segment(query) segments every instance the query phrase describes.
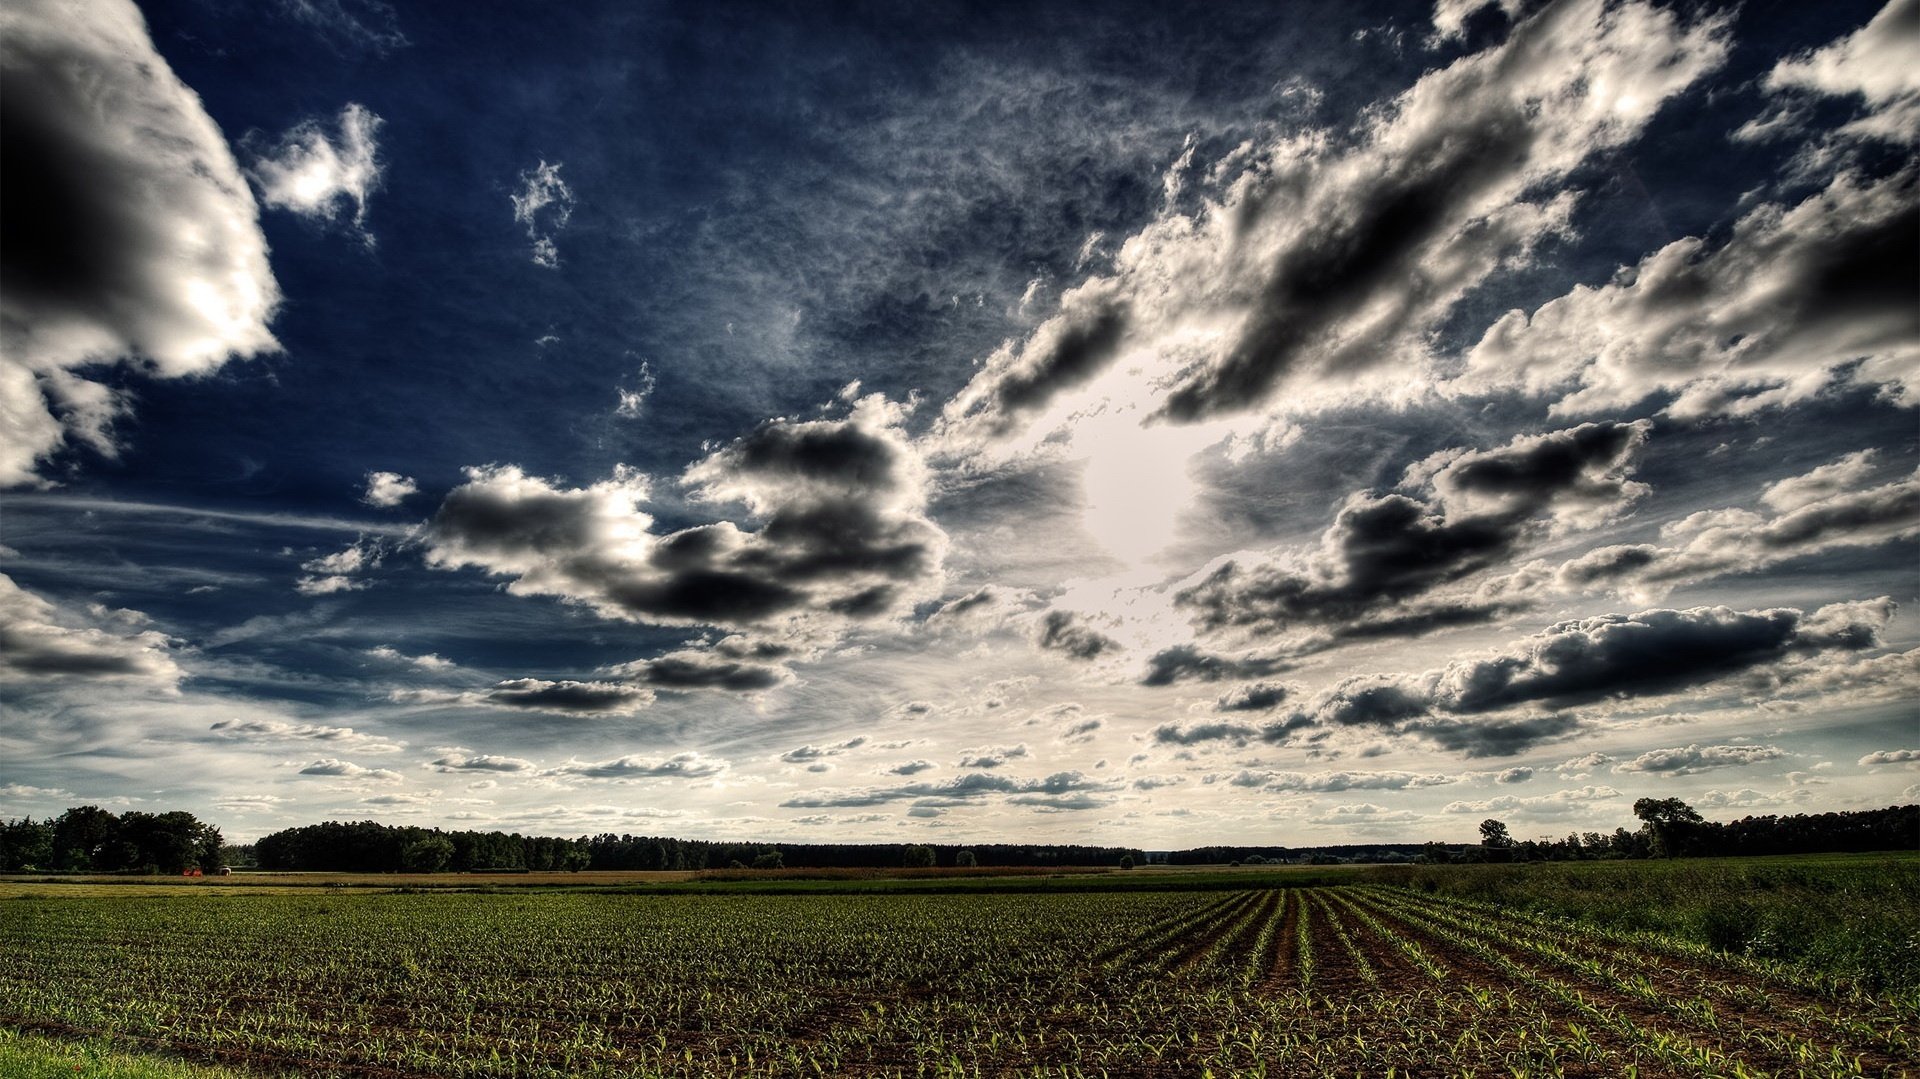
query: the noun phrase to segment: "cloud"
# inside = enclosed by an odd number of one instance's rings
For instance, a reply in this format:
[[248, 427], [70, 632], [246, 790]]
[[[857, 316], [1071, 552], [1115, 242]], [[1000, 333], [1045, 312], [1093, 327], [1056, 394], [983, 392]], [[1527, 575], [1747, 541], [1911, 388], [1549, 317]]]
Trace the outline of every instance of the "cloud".
[[1492, 720], [1476, 718], [1529, 705], [1564, 710], [1608, 700], [1629, 700], [1694, 689], [1754, 670], [1820, 654], [1855, 652], [1873, 647], [1893, 611], [1889, 600], [1832, 604], [1807, 615], [1794, 607], [1740, 612], [1724, 607], [1649, 610], [1630, 615], [1606, 615], [1560, 623], [1486, 657], [1453, 661], [1443, 668], [1409, 676], [1366, 675], [1349, 678], [1262, 731], [1271, 739], [1308, 727], [1372, 727], [1416, 736], [1471, 756], [1506, 755], [1580, 728], [1581, 720], [1568, 712]]
[[1294, 793], [1333, 793], [1354, 790], [1403, 790], [1453, 784], [1459, 781], [1458, 777], [1439, 774], [1427, 774], [1393, 771], [1375, 772], [1242, 772], [1231, 779], [1234, 786], [1258, 786], [1266, 791]]
[[897, 426], [900, 414], [876, 398], [863, 401], [847, 421], [773, 421], [689, 467], [683, 479], [699, 503], [742, 505], [763, 523], [753, 532], [725, 520], [664, 535], [652, 533], [653, 518], [638, 507], [650, 496], [647, 478], [622, 467], [607, 481], [582, 489], [565, 489], [506, 465], [467, 470], [467, 482], [449, 493], [426, 530], [427, 564], [440, 568], [478, 567], [490, 574], [511, 577], [509, 592], [553, 596], [588, 605], [604, 616], [667, 625], [713, 625], [747, 628], [796, 619], [833, 624], [884, 617], [938, 586], [947, 536], [925, 516], [925, 469]]
[[169, 638], [156, 630], [138, 628], [146, 623], [146, 616], [136, 612], [95, 610], [96, 625], [77, 625], [83, 619], [18, 586], [9, 576], [0, 573], [0, 682], [35, 685], [51, 679], [77, 681], [101, 679], [147, 683], [171, 691], [183, 676]]
[[5, 241], [0, 253], [0, 487], [34, 483], [36, 463], [65, 445], [84, 444], [109, 457], [118, 451], [110, 426], [128, 407], [121, 392], [77, 373], [90, 366], [137, 359], [143, 372], [163, 379], [206, 375], [231, 359], [279, 350], [267, 326], [279, 301], [255, 202], [219, 129], [153, 46], [141, 14], [130, 1], [108, 0], [78, 8], [51, 0], [21, 0], [0, 16], [0, 156], [6, 163]]
[[600, 779], [644, 779], [667, 778], [702, 779], [717, 776], [730, 768], [730, 762], [705, 756], [697, 752], [685, 752], [665, 758], [652, 758], [630, 755], [603, 762], [591, 763], [572, 761], [543, 773], [554, 776], [575, 776]]
[[1504, 796], [1483, 800], [1467, 800], [1448, 803], [1440, 812], [1448, 814], [1520, 813], [1530, 817], [1563, 815], [1586, 811], [1592, 803], [1607, 801], [1621, 797], [1620, 791], [1604, 785], [1591, 785], [1580, 788], [1563, 790], [1545, 795], [1525, 797]]
[[1650, 751], [1614, 767], [1615, 773], [1657, 773], [1683, 776], [1722, 767], [1741, 767], [1781, 758], [1787, 755], [1780, 748], [1767, 745], [1709, 745], [1689, 744], [1688, 746]]
[[558, 251], [553, 236], [567, 226], [574, 207], [574, 194], [558, 173], [562, 165], [541, 160], [537, 166], [519, 175], [520, 190], [511, 196], [515, 221], [523, 225], [533, 246], [532, 261], [551, 270], [559, 267]]
[[798, 795], [782, 803], [782, 808], [852, 808], [867, 807], [902, 801], [924, 800], [930, 808], [941, 808], [970, 803], [990, 795], [1068, 797], [1085, 793], [1098, 793], [1115, 789], [1115, 785], [1094, 780], [1077, 771], [1053, 773], [1042, 779], [1021, 779], [985, 772], [970, 773], [939, 782], [923, 782], [891, 787], [874, 787], [819, 794]]
[[1024, 744], [993, 748], [978, 748], [965, 750], [958, 763], [959, 767], [968, 768], [991, 769], [1002, 767], [1012, 760], [1029, 757], [1030, 749]]
[[363, 752], [396, 752], [404, 748], [407, 743], [357, 731], [350, 727], [315, 724], [300, 724], [270, 719], [239, 720], [232, 719], [213, 722], [207, 729], [223, 738], [252, 742], [265, 741], [314, 741], [331, 743]]
[[1593, 772], [1608, 765], [1615, 763], [1616, 758], [1600, 752], [1591, 752], [1563, 762], [1555, 768], [1557, 773], [1563, 779], [1576, 780], [1585, 778]]
[[1920, 762], [1920, 749], [1902, 749], [1877, 751], [1861, 757], [1858, 762], [1859, 766], [1867, 767], [1880, 765], [1913, 763]]
[[436, 654], [431, 653], [417, 656], [408, 656], [389, 646], [378, 646], [365, 651], [368, 656], [387, 662], [407, 664], [423, 670], [442, 671], [453, 669], [456, 664]]
[[1419, 494], [1360, 492], [1349, 497], [1315, 548], [1226, 559], [1200, 573], [1173, 597], [1202, 632], [1236, 631], [1263, 637], [1305, 627], [1333, 627], [1335, 633], [1362, 636], [1413, 634], [1444, 625], [1487, 620], [1508, 608], [1499, 601], [1410, 608], [1407, 604], [1445, 585], [1506, 561], [1522, 542], [1556, 528], [1591, 527], [1618, 513], [1649, 490], [1626, 476], [1647, 436], [1648, 423], [1589, 424], [1541, 435], [1518, 437], [1504, 447], [1482, 451], [1448, 450], [1409, 466], [1401, 486]]
[[1026, 337], [995, 352], [945, 411], [946, 434], [959, 440], [997, 438], [1024, 425], [1118, 398], [1145, 414], [1187, 423], [1272, 407], [1300, 410], [1350, 395], [1369, 381], [1379, 392], [1401, 392], [1408, 367], [1428, 358], [1432, 333], [1462, 300], [1501, 270], [1527, 264], [1542, 240], [1566, 233], [1578, 193], [1563, 189], [1585, 162], [1635, 141], [1661, 105], [1723, 62], [1731, 20], [1715, 16], [1690, 24], [1648, 4], [1576, 0], [1546, 7], [1516, 24], [1504, 44], [1430, 72], [1402, 95], [1369, 108], [1350, 131], [1300, 131], [1246, 145], [1213, 167], [1219, 187], [1193, 216], [1168, 212], [1126, 241], [1114, 259], [1115, 270], [1064, 294], [1059, 312]]
[[342, 575], [330, 575], [325, 577], [305, 576], [297, 579], [294, 586], [297, 593], [304, 596], [315, 597], [353, 591], [364, 590], [371, 587], [372, 581], [355, 579]]
[[1203, 722], [1185, 725], [1168, 723], [1157, 726], [1151, 731], [1153, 740], [1158, 744], [1169, 745], [1190, 746], [1225, 740], [1241, 744], [1260, 733], [1254, 728], [1241, 723], [1221, 722]]
[[648, 689], [615, 682], [550, 681], [530, 678], [502, 681], [477, 696], [480, 703], [515, 709], [532, 710], [561, 714], [630, 714], [652, 704], [655, 696]]
[[302, 775], [385, 781], [398, 781], [403, 778], [397, 771], [380, 768], [368, 768], [352, 762], [333, 758], [324, 758], [313, 762], [301, 768], [298, 774]]
[[887, 769], [888, 774], [907, 776], [938, 768], [933, 762], [923, 759], [917, 759], [896, 765]]
[[1061, 652], [1071, 658], [1085, 661], [1094, 659], [1104, 653], [1121, 649], [1119, 642], [1085, 625], [1080, 614], [1062, 610], [1048, 611], [1038, 624], [1035, 635], [1035, 643], [1042, 649]]
[[1278, 657], [1253, 653], [1233, 655], [1207, 651], [1193, 644], [1183, 644], [1165, 648], [1150, 657], [1141, 684], [1147, 686], [1165, 686], [1188, 680], [1211, 682], [1233, 679], [1262, 677], [1286, 670], [1288, 665]]
[[1271, 682], [1262, 682], [1244, 685], [1218, 698], [1215, 703], [1215, 710], [1222, 712], [1239, 712], [1270, 711], [1286, 701], [1295, 688], [1283, 683]]
[[1770, 515], [1742, 509], [1701, 511], [1663, 526], [1662, 536], [1677, 545], [1634, 544], [1599, 547], [1561, 565], [1555, 575], [1560, 587], [1574, 592], [1600, 584], [1643, 596], [1728, 574], [1754, 572], [1795, 558], [1841, 549], [1870, 547], [1920, 535], [1920, 475], [1908, 475], [1892, 482], [1870, 486], [1865, 483], [1878, 456], [1874, 450], [1853, 453], [1806, 473], [1777, 481], [1762, 492], [1761, 502], [1774, 512]]
[[704, 650], [684, 650], [621, 665], [612, 669], [613, 673], [629, 677], [656, 688], [671, 691], [713, 689], [744, 693], [764, 691], [789, 682], [794, 676], [783, 667], [757, 663]]
[[1920, 22], [1920, 3], [1915, 0], [1891, 0], [1866, 26], [1830, 45], [1780, 61], [1765, 78], [1766, 88], [1791, 97], [1795, 92], [1834, 97], [1859, 97], [1868, 107], [1865, 114], [1851, 120], [1834, 133], [1841, 138], [1868, 138], [1910, 144], [1920, 137], [1920, 77], [1912, 63], [1916, 24]]
[[318, 120], [307, 120], [284, 133], [275, 145], [255, 152], [248, 171], [266, 207], [288, 210], [302, 216], [326, 222], [337, 221], [350, 204], [352, 208], [351, 224], [364, 243], [372, 247], [375, 239], [365, 226], [368, 197], [380, 186], [382, 170], [375, 139], [383, 120], [362, 106], [353, 102], [343, 108], [332, 136]]
[[436, 772], [453, 774], [464, 773], [516, 773], [532, 771], [536, 766], [534, 762], [526, 759], [502, 755], [482, 754], [449, 754], [436, 759], [427, 766]]
[[365, 489], [361, 501], [367, 505], [384, 508], [394, 507], [418, 492], [418, 487], [414, 480], [397, 473], [381, 471], [367, 472], [365, 479]]
[[1911, 166], [1877, 181], [1844, 174], [1794, 207], [1768, 203], [1745, 214], [1716, 249], [1700, 237], [1674, 241], [1602, 287], [1581, 286], [1531, 312], [1512, 311], [1495, 323], [1468, 354], [1466, 372], [1453, 388], [1464, 393], [1511, 389], [1558, 397], [1553, 414], [1572, 415], [1627, 408], [1657, 393], [1677, 394], [1666, 411], [1679, 418], [1745, 414], [1811, 399], [1842, 383], [1876, 387], [1891, 400], [1909, 402], [1920, 354], [1920, 311], [1911, 301], [1920, 288], [1920, 169]]
[[382, 56], [394, 50], [411, 44], [399, 27], [397, 15], [391, 6], [378, 0], [278, 0], [279, 11], [315, 31], [338, 51], [366, 51]]
[[857, 737], [840, 743], [826, 746], [805, 745], [778, 755], [777, 759], [786, 763], [804, 763], [842, 754], [866, 745], [868, 740], [864, 737]]

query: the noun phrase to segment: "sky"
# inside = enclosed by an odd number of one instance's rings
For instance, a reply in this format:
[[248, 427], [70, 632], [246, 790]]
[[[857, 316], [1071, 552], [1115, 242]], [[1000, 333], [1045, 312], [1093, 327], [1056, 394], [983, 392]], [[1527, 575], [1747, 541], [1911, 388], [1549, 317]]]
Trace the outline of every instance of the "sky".
[[392, 5], [372, 0], [17, 0], [0, 13], [0, 816], [49, 815], [72, 805], [195, 812], [238, 840], [329, 818], [572, 836], [605, 832], [795, 842], [1079, 842], [1145, 847], [1474, 840], [1489, 816], [1523, 839], [1632, 826], [1635, 799], [1680, 797], [1714, 820], [1920, 801], [1920, 4], [1704, 2], [761, 4]]

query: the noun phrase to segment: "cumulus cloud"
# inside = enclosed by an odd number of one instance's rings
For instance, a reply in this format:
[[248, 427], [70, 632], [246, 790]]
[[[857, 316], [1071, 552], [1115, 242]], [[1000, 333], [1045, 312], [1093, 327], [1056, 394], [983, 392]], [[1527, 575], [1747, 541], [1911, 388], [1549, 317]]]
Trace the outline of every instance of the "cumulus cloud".
[[396, 752], [404, 748], [407, 743], [357, 731], [351, 727], [296, 723], [271, 719], [229, 719], [212, 723], [208, 730], [223, 738], [250, 742], [267, 741], [315, 741], [334, 744], [363, 752]]
[[1306, 627], [1328, 627], [1337, 636], [1360, 637], [1415, 634], [1443, 626], [1490, 619], [1510, 607], [1506, 602], [1476, 598], [1423, 605], [1413, 603], [1445, 585], [1506, 561], [1524, 541], [1551, 530], [1593, 526], [1622, 511], [1649, 489], [1626, 477], [1648, 433], [1647, 423], [1592, 423], [1548, 434], [1518, 437], [1505, 446], [1485, 451], [1448, 450], [1411, 465], [1401, 485], [1416, 494], [1361, 492], [1349, 497], [1315, 548], [1228, 558], [1201, 572], [1173, 597], [1203, 632], [1235, 631], [1265, 636]]
[[254, 200], [221, 131], [154, 48], [141, 13], [129, 0], [106, 0], [79, 8], [49, 0], [21, 0], [0, 13], [0, 157], [6, 161], [5, 237], [0, 261], [0, 487], [34, 483], [36, 463], [67, 444], [84, 444], [108, 456], [117, 452], [110, 425], [127, 407], [116, 391], [78, 374], [87, 366], [137, 358], [146, 373], [167, 379], [203, 375], [229, 361], [279, 349], [267, 325], [279, 301]]
[[1397, 771], [1359, 772], [1336, 771], [1315, 773], [1246, 771], [1235, 775], [1230, 781], [1234, 786], [1255, 787], [1274, 792], [1297, 793], [1329, 793], [1353, 790], [1403, 790], [1453, 784], [1459, 781], [1457, 777], [1441, 774], [1426, 774]]
[[1079, 771], [1065, 771], [1039, 779], [1022, 779], [986, 772], [967, 773], [941, 782], [922, 782], [890, 787], [873, 787], [822, 793], [798, 795], [782, 803], [783, 808], [861, 808], [903, 801], [916, 801], [926, 808], [945, 808], [977, 801], [992, 795], [1016, 797], [1067, 798], [1113, 790], [1117, 785], [1091, 779]]
[[1192, 644], [1180, 644], [1163, 649], [1150, 657], [1140, 684], [1148, 686], [1166, 686], [1189, 680], [1207, 682], [1267, 676], [1286, 670], [1289, 665], [1279, 657], [1254, 653], [1229, 654], [1209, 651]]
[[403, 779], [400, 773], [389, 769], [365, 767], [349, 761], [333, 758], [324, 758], [313, 762], [301, 768], [298, 774], [303, 775], [389, 782]]
[[96, 609], [90, 618], [83, 618], [17, 585], [9, 576], [0, 573], [0, 682], [39, 684], [49, 680], [76, 681], [102, 679], [146, 683], [171, 691], [184, 675], [175, 660], [172, 643], [164, 633], [144, 628], [146, 616], [137, 612]]
[[762, 524], [751, 532], [727, 520], [660, 535], [640, 505], [650, 496], [647, 478], [623, 467], [601, 484], [570, 490], [506, 465], [469, 469], [467, 482], [450, 492], [426, 529], [427, 562], [438, 568], [476, 567], [510, 579], [509, 592], [554, 596], [591, 606], [603, 616], [668, 625], [758, 626], [801, 618], [830, 624], [884, 617], [937, 587], [947, 536], [925, 516], [925, 468], [897, 426], [901, 413], [871, 397], [848, 420], [773, 421], [689, 467], [683, 479], [700, 503], [741, 505]]
[[730, 763], [724, 760], [704, 756], [697, 752], [684, 752], [664, 759], [630, 755], [607, 761], [591, 763], [572, 761], [543, 773], [554, 776], [572, 776], [601, 779], [645, 779], [668, 778], [701, 779], [714, 777], [728, 770]]
[[433, 760], [428, 766], [433, 771], [452, 774], [471, 773], [495, 774], [528, 772], [536, 767], [534, 762], [526, 759], [502, 755], [484, 754], [449, 754]]
[[958, 763], [959, 767], [967, 768], [992, 769], [1001, 767], [1013, 760], [1027, 757], [1031, 754], [1028, 747], [1024, 743], [1011, 746], [966, 749]]
[[[1630, 700], [1695, 689], [1738, 675], [1815, 656], [1859, 651], [1875, 646], [1893, 611], [1890, 601], [1832, 604], [1808, 614], [1792, 607], [1740, 612], [1724, 607], [1649, 610], [1630, 615], [1607, 615], [1558, 623], [1493, 655], [1453, 661], [1443, 668], [1409, 676], [1366, 675], [1349, 678], [1262, 730], [1273, 741], [1307, 727], [1369, 727], [1416, 736], [1471, 756], [1507, 755], [1578, 729], [1582, 721], [1567, 709], [1608, 700]], [[1556, 711], [1510, 719], [1486, 717], [1527, 705]]]
[[868, 740], [864, 737], [857, 737], [840, 743], [823, 746], [805, 745], [778, 755], [777, 759], [785, 763], [798, 764], [821, 760], [828, 757], [839, 755], [866, 745]]
[[[1863, 138], [1910, 144], [1920, 137], [1920, 74], [1911, 60], [1920, 42], [1920, 0], [1891, 0], [1865, 27], [1827, 46], [1783, 60], [1770, 71], [1764, 82], [1769, 89], [1790, 97], [1801, 94], [1835, 97], [1858, 97], [1867, 107], [1864, 114], [1849, 121], [1834, 134], [1841, 138]], [[1757, 135], [1759, 124], [1741, 131]]]
[[1085, 624], [1084, 616], [1069, 611], [1055, 610], [1049, 612], [1040, 620], [1035, 633], [1035, 642], [1041, 649], [1061, 652], [1072, 659], [1091, 660], [1105, 653], [1123, 648], [1118, 642]]
[[1676, 775], [1689, 775], [1722, 767], [1741, 767], [1782, 758], [1786, 755], [1781, 749], [1768, 745], [1695, 745], [1649, 751], [1615, 766], [1615, 773], [1654, 773]]
[[386, 662], [406, 664], [423, 670], [436, 671], [443, 671], [453, 669], [457, 664], [436, 654], [431, 653], [415, 656], [407, 655], [389, 646], [379, 646], [365, 651], [367, 655]]
[[364, 491], [361, 501], [367, 505], [384, 508], [394, 507], [418, 492], [417, 484], [412, 479], [397, 473], [381, 471], [373, 471], [366, 474]]
[[275, 145], [257, 150], [247, 171], [267, 208], [285, 209], [305, 217], [328, 222], [338, 221], [351, 206], [351, 224], [369, 247], [375, 239], [365, 226], [367, 200], [380, 183], [382, 171], [375, 137], [383, 121], [363, 106], [352, 102], [343, 109], [331, 132], [319, 120], [308, 120], [285, 132]]
[[709, 650], [687, 649], [613, 667], [613, 673], [633, 678], [657, 689], [676, 691], [711, 689], [748, 693], [767, 690], [792, 680], [792, 673], [783, 667], [759, 663]]
[[1622, 795], [1614, 788], [1602, 785], [1591, 785], [1579, 788], [1563, 790], [1545, 795], [1524, 797], [1504, 796], [1483, 800], [1454, 801], [1443, 807], [1442, 813], [1453, 814], [1519, 813], [1529, 817], [1565, 815], [1585, 811], [1593, 804], [1618, 798]]
[[938, 766], [932, 762], [924, 759], [917, 759], [898, 764], [887, 769], [887, 773], [891, 774], [907, 776], [934, 769]]
[[1746, 213], [1717, 248], [1701, 237], [1674, 241], [1602, 287], [1581, 286], [1530, 313], [1512, 311], [1490, 327], [1468, 355], [1466, 372], [1453, 388], [1469, 392], [1509, 388], [1556, 397], [1555, 414], [1582, 414], [1629, 407], [1659, 392], [1677, 395], [1666, 410], [1679, 418], [1746, 413], [1807, 400], [1843, 382], [1877, 387], [1891, 399], [1910, 403], [1920, 352], [1920, 310], [1912, 301], [1920, 287], [1920, 169], [1909, 167], [1877, 181], [1845, 173], [1792, 208], [1770, 202]]
[[1591, 752], [1563, 762], [1554, 769], [1562, 779], [1575, 780], [1587, 778], [1591, 773], [1615, 762], [1615, 758], [1603, 753]]
[[510, 196], [516, 222], [524, 226], [532, 246], [532, 261], [551, 270], [559, 267], [558, 251], [553, 237], [568, 225], [574, 206], [574, 194], [559, 174], [562, 165], [541, 160], [537, 166], [520, 174], [520, 189]]
[[1873, 486], [1866, 482], [1876, 463], [1877, 452], [1865, 449], [1803, 474], [1781, 480], [1765, 488], [1760, 500], [1772, 513], [1735, 509], [1701, 511], [1663, 526], [1661, 536], [1673, 545], [1640, 544], [1601, 546], [1561, 565], [1555, 575], [1562, 588], [1579, 591], [1597, 583], [1638, 595], [1660, 594], [1671, 588], [1729, 574], [1757, 571], [1794, 558], [1841, 549], [1870, 547], [1920, 535], [1920, 473]]
[[1218, 698], [1215, 703], [1216, 710], [1223, 712], [1243, 712], [1270, 711], [1286, 701], [1293, 691], [1293, 687], [1278, 682], [1262, 682], [1244, 685]]
[[1858, 764], [1862, 767], [1892, 764], [1920, 763], [1920, 749], [1901, 749], [1899, 750], [1886, 750], [1870, 753], [1860, 758]]
[[501, 707], [564, 714], [630, 714], [653, 704], [654, 694], [645, 688], [613, 682], [552, 681], [530, 678], [502, 681], [478, 695], [478, 702]]
[[1502, 269], [1526, 264], [1543, 239], [1565, 233], [1578, 193], [1562, 189], [1584, 162], [1634, 141], [1664, 102], [1719, 65], [1727, 52], [1729, 19], [1717, 16], [1691, 23], [1649, 4], [1575, 0], [1546, 7], [1515, 25], [1505, 43], [1427, 74], [1406, 92], [1369, 110], [1351, 132], [1309, 131], [1244, 147], [1214, 167], [1221, 186], [1194, 216], [1170, 211], [1124, 243], [1111, 272], [1064, 293], [1059, 312], [1021, 341], [999, 349], [945, 411], [948, 434], [960, 438], [1000, 436], [1038, 416], [1055, 415], [1077, 389], [1113, 374], [1128, 388], [1104, 387], [1161, 417], [1192, 422], [1274, 405], [1301, 410], [1371, 382], [1382, 392], [1428, 355], [1431, 333], [1465, 297]]
[[1217, 741], [1229, 741], [1240, 745], [1261, 733], [1256, 728], [1239, 723], [1217, 721], [1188, 724], [1167, 723], [1157, 726], [1150, 732], [1155, 743], [1166, 745], [1191, 746]]

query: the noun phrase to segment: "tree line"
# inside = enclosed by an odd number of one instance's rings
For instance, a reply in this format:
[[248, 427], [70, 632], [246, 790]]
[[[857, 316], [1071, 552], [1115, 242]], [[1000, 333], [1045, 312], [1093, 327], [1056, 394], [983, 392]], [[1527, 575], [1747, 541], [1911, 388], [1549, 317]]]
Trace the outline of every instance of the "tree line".
[[144, 872], [176, 873], [193, 866], [209, 871], [223, 864], [251, 864], [263, 869], [357, 872], [640, 870], [701, 870], [737, 868], [1035, 867], [1164, 863], [1543, 861], [1911, 850], [1920, 847], [1920, 804], [1854, 812], [1753, 816], [1727, 822], [1708, 821], [1680, 799], [1640, 799], [1633, 808], [1641, 828], [1570, 834], [1564, 838], [1515, 840], [1499, 819], [1481, 823], [1481, 844], [1360, 844], [1312, 847], [1209, 846], [1149, 855], [1137, 848], [1046, 844], [776, 844], [695, 840], [607, 833], [571, 838], [386, 825], [371, 821], [332, 822], [282, 829], [243, 847], [224, 847], [220, 830], [185, 812], [115, 814], [96, 806], [73, 807], [55, 818], [0, 821], [0, 871]]
[[30, 817], [0, 822], [0, 869], [41, 871], [179, 873], [191, 867], [209, 871], [223, 865], [223, 842], [220, 830], [183, 811], [152, 813], [133, 811], [118, 815], [97, 806], [72, 807], [56, 817], [36, 821]]

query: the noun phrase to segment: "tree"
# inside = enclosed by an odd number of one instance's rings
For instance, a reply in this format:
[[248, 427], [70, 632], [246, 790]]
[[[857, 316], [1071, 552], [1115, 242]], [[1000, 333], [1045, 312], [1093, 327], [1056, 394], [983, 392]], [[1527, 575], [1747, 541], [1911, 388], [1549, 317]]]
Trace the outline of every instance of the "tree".
[[1698, 812], [1678, 798], [1657, 799], [1643, 798], [1634, 803], [1633, 811], [1636, 817], [1644, 822], [1642, 831], [1648, 836], [1652, 857], [1679, 857], [1697, 852], [1708, 826]]
[[1135, 861], [1131, 854], [1127, 854], [1122, 856], [1117, 866], [1122, 870], [1132, 870], [1135, 866]]
[[770, 849], [756, 856], [750, 866], [755, 869], [779, 869], [784, 867], [784, 855], [779, 849]]
[[453, 861], [456, 851], [454, 843], [443, 835], [427, 835], [407, 845], [402, 852], [402, 867], [410, 872], [432, 873], [445, 870]]
[[0, 870], [10, 871], [45, 868], [52, 864], [54, 829], [53, 820], [35, 822], [30, 816], [0, 824]]
[[1499, 820], [1488, 818], [1480, 824], [1479, 829], [1483, 846], [1491, 848], [1510, 848], [1515, 844], [1506, 825]]
[[112, 813], [96, 806], [87, 805], [68, 809], [54, 823], [52, 862], [56, 869], [84, 871], [119, 867], [100, 864], [108, 854], [108, 847], [118, 839], [119, 819]]
[[921, 845], [914, 845], [905, 848], [902, 855], [904, 866], [910, 868], [920, 868], [931, 867], [935, 865], [935, 853], [932, 847]]
[[954, 858], [954, 865], [958, 867], [976, 867], [978, 863], [976, 853], [968, 848], [957, 851]]

